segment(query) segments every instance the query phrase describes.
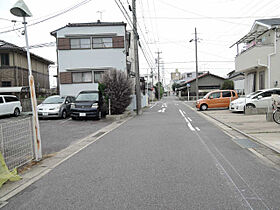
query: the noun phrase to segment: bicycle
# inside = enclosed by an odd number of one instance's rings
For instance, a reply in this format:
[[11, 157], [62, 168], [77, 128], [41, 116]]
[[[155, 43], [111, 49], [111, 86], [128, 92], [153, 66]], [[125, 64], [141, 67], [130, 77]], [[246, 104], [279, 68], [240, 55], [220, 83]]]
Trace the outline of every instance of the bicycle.
[[274, 122], [277, 122], [275, 123], [280, 124], [280, 107], [276, 107], [276, 108], [273, 112], [273, 118]]

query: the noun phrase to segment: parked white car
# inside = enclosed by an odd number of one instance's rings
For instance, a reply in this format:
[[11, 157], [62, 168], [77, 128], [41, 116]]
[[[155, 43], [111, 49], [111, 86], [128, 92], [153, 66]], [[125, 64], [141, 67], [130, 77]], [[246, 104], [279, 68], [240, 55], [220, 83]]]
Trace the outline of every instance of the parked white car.
[[22, 107], [20, 102], [16, 96], [10, 95], [0, 95], [0, 116], [6, 115], [10, 115], [19, 116], [22, 110]]
[[266, 89], [260, 90], [250, 94], [243, 98], [239, 98], [231, 102], [230, 105], [229, 109], [232, 111], [237, 112], [244, 112], [245, 108], [247, 109], [254, 108], [267, 108], [267, 107], [272, 105], [272, 98], [271, 96], [275, 94], [278, 95], [280, 95], [280, 89], [278, 88], [274, 88], [272, 89]]

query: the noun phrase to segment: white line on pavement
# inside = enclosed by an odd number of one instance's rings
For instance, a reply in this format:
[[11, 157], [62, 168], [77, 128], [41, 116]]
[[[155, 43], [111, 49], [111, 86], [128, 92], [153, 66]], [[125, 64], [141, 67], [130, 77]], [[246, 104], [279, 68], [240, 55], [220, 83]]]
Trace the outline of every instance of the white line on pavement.
[[197, 126], [196, 129], [197, 131], [201, 131], [200, 130]]
[[192, 122], [192, 119], [188, 117], [187, 117], [190, 122]]
[[155, 103], [155, 104], [150, 107], [151, 110], [154, 106], [156, 106], [158, 102]]
[[182, 110], [179, 109], [179, 111], [187, 123], [187, 124], [191, 131], [195, 131], [195, 130], [190, 122], [185, 116], [182, 111]]
[[164, 108], [163, 107], [162, 112], [165, 112], [166, 108]]

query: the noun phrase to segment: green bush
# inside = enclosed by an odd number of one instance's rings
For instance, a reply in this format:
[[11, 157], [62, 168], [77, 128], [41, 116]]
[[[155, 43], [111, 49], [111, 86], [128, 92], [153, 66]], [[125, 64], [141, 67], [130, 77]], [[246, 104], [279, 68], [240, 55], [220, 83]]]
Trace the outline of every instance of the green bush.
[[226, 89], [233, 90], [234, 88], [234, 82], [231, 80], [225, 80], [221, 88], [223, 90], [228, 90]]
[[104, 74], [102, 80], [99, 85], [99, 89], [105, 98], [108, 104], [108, 99], [110, 99], [111, 103], [111, 114], [122, 114], [129, 105], [131, 103], [132, 87], [132, 82], [123, 71], [117, 70], [110, 70]]
[[[164, 89], [160, 81], [159, 85], [160, 83], [160, 98], [162, 98], [164, 91]], [[154, 87], [155, 89], [155, 96], [158, 100], [158, 83], [156, 83]]]

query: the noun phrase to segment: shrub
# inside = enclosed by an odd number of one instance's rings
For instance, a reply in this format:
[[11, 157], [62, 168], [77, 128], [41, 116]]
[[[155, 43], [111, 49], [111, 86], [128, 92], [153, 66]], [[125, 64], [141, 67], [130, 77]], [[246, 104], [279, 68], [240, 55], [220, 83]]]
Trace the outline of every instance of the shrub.
[[[158, 83], [156, 83], [154, 87], [155, 91], [155, 96], [158, 100]], [[160, 85], [160, 98], [162, 98], [164, 90], [164, 89], [161, 82], [159, 83]]]
[[233, 90], [234, 88], [234, 82], [231, 80], [225, 80], [221, 88], [223, 90], [228, 90], [226, 89]]
[[100, 89], [104, 96], [105, 96], [106, 102], [109, 98], [111, 102], [111, 114], [122, 114], [129, 105], [131, 103], [132, 87], [132, 82], [130, 78], [127, 78], [126, 74], [122, 71], [116, 70], [110, 70], [103, 75], [103, 78], [100, 85]]

